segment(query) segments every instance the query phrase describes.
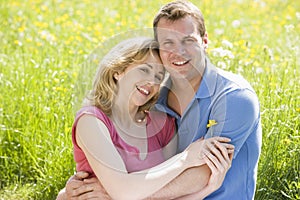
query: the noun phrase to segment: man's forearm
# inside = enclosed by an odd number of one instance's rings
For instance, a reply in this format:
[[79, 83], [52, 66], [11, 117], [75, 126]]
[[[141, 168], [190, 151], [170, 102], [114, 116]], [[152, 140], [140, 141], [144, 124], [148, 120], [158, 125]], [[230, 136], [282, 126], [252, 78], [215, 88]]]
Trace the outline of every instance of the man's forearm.
[[173, 199], [189, 194], [191, 194], [199, 191], [204, 188], [207, 184], [209, 180], [211, 172], [207, 165], [202, 165], [202, 166], [190, 168], [186, 170], [169, 183], [164, 187], [157, 192], [150, 196], [147, 200]]

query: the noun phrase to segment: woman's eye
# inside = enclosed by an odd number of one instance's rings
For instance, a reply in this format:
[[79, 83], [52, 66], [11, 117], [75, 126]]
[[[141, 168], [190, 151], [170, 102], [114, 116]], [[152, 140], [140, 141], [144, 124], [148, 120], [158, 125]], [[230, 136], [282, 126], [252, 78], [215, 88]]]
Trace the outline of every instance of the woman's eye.
[[140, 70], [147, 73], [150, 71], [146, 68], [141, 68]]
[[163, 81], [162, 80], [161, 76], [155, 76], [155, 79], [159, 82]]

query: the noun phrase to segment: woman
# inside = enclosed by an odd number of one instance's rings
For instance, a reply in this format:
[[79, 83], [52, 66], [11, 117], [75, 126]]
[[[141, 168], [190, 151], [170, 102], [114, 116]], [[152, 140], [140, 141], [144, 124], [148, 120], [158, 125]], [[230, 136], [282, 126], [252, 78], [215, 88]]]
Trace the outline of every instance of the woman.
[[[220, 137], [196, 141], [180, 154], [175, 155], [177, 144], [176, 130], [174, 120], [163, 113], [150, 110], [157, 98], [160, 85], [164, 78], [165, 72], [158, 55], [158, 46], [152, 39], [142, 38], [134, 38], [123, 42], [114, 47], [102, 60], [95, 78], [92, 91], [87, 99], [86, 105], [77, 114], [73, 128], [72, 136], [74, 147], [74, 157], [77, 164], [76, 171], [86, 171], [98, 178], [109, 195], [113, 199], [144, 199], [160, 189], [176, 177], [186, 169], [206, 163], [210, 166], [216, 166], [223, 165], [228, 171], [230, 160], [215, 159], [216, 155], [212, 152], [219, 150], [225, 153], [233, 153], [233, 146], [227, 143], [229, 139]], [[212, 143], [217, 145], [210, 145]]]

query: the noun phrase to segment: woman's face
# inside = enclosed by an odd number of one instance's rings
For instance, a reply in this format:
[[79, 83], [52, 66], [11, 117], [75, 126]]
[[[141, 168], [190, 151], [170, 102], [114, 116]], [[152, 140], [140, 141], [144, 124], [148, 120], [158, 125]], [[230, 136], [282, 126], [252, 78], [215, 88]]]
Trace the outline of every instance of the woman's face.
[[158, 93], [160, 85], [164, 78], [165, 71], [163, 66], [159, 57], [156, 53], [151, 54], [149, 53], [148, 57], [143, 63], [130, 65], [124, 72], [120, 74], [116, 74], [115, 77], [118, 81], [118, 86], [119, 88], [118, 93], [119, 97], [124, 99], [124, 105], [126, 105], [125, 101], [129, 101], [129, 105], [141, 106], [148, 102], [154, 95]]

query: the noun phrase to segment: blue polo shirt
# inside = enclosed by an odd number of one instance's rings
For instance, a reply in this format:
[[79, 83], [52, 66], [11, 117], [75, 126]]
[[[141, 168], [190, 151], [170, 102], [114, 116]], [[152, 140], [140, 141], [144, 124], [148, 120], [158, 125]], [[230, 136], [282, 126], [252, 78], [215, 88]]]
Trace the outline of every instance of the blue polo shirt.
[[[235, 147], [234, 159], [230, 168], [221, 187], [205, 199], [210, 200], [247, 200], [254, 199], [258, 162], [261, 150], [262, 134], [260, 120], [259, 102], [257, 96], [252, 88], [247, 81], [240, 76], [217, 68], [207, 59], [205, 71], [199, 88], [194, 97], [181, 117], [167, 106], [167, 96], [171, 83], [170, 78], [162, 88], [159, 99], [156, 105], [157, 109], [167, 113], [176, 118], [178, 129], [178, 152], [182, 151], [192, 142], [202, 137], [208, 138], [214, 136], [222, 136], [231, 138], [231, 142]], [[217, 124], [209, 123], [209, 120], [214, 120]], [[212, 126], [207, 127], [208, 123]]]

